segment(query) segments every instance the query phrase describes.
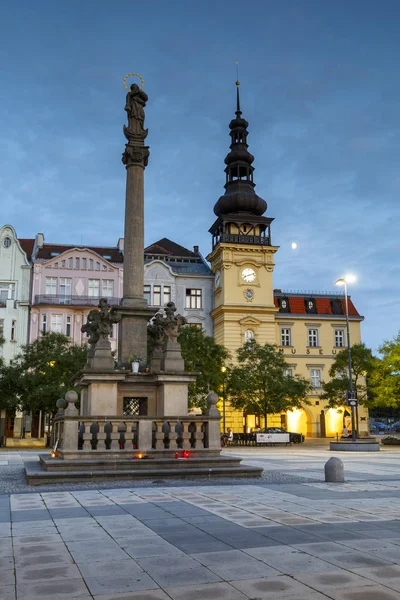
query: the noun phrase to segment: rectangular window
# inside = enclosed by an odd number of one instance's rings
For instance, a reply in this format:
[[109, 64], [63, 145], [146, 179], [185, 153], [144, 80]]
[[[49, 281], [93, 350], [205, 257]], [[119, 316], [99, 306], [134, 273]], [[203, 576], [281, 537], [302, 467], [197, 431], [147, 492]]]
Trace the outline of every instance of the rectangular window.
[[57, 278], [55, 277], [46, 277], [46, 295], [56, 295], [57, 293]]
[[69, 315], [67, 316], [66, 317], [66, 335], [67, 337], [71, 337], [72, 323], [71, 324], [72, 319], [70, 315]]
[[0, 304], [5, 305], [7, 299], [14, 299], [15, 295], [15, 285], [16, 284], [7, 282], [5, 283], [0, 283]]
[[41, 330], [43, 335], [47, 333], [47, 316], [48, 315], [44, 314], [42, 316], [42, 330]]
[[171, 287], [169, 286], [164, 286], [163, 289], [163, 301], [164, 305], [171, 301]]
[[285, 369], [285, 370], [284, 374], [289, 377], [293, 377], [293, 368], [289, 368]]
[[63, 260], [61, 262], [61, 268], [65, 268], [66, 264], [66, 262], [67, 261]]
[[51, 331], [59, 333], [62, 333], [62, 315], [55, 314], [51, 315]]
[[94, 261], [93, 259], [89, 259], [89, 270], [93, 270], [94, 268]]
[[86, 270], [87, 268], [87, 260], [86, 258], [82, 258], [82, 269]]
[[187, 323], [187, 326], [191, 327], [195, 329], [200, 329], [200, 330], [202, 329], [202, 325], [199, 323]]
[[91, 297], [99, 297], [100, 293], [100, 280], [98, 279], [89, 279], [88, 282], [88, 296]]
[[342, 329], [335, 329], [334, 332], [334, 339], [335, 347], [344, 347], [345, 345], [345, 339], [344, 330]]
[[312, 369], [311, 368], [310, 373], [311, 384], [313, 388], [320, 388], [321, 386], [321, 370], [319, 369]]
[[100, 262], [96, 262], [96, 270], [100, 270]]
[[75, 258], [75, 269], [80, 269], [80, 258]]
[[110, 298], [114, 296], [114, 281], [112, 280], [102, 280], [102, 296]]
[[72, 257], [68, 259], [68, 268], [71, 269], [73, 268], [73, 259]]
[[186, 289], [186, 303], [185, 307], [189, 309], [201, 309], [202, 307], [202, 290], [200, 289]]
[[147, 301], [148, 305], [151, 305], [151, 286], [149, 285], [144, 285], [144, 293], [143, 291], [144, 297]]
[[72, 278], [60, 278], [60, 304], [70, 304], [71, 302], [72, 290]]
[[154, 285], [153, 288], [153, 303], [151, 303], [155, 306], [161, 306], [161, 286], [159, 285]]
[[16, 321], [14, 320], [12, 320], [11, 331], [10, 340], [12, 341], [16, 341]]
[[291, 346], [291, 329], [289, 328], [281, 328], [281, 346]]
[[318, 329], [309, 329], [308, 332], [308, 346], [311, 347], [316, 347], [319, 345], [318, 342]]

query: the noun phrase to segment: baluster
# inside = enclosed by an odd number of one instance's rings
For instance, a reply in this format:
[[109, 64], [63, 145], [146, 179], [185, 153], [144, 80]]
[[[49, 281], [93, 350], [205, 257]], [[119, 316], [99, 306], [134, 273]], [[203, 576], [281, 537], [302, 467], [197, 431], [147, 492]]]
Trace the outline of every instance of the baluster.
[[177, 441], [178, 435], [175, 430], [175, 428], [177, 424], [177, 422], [170, 424], [169, 439], [169, 449], [175, 450], [178, 448]]
[[102, 452], [106, 450], [106, 439], [107, 435], [105, 429], [108, 424], [108, 422], [103, 421], [99, 423], [99, 431], [97, 435], [98, 442], [97, 445], [97, 450]]
[[190, 423], [188, 422], [184, 422], [182, 424], [183, 426], [183, 430], [181, 435], [182, 437], [182, 447], [185, 451], [185, 449], [190, 449], [191, 447], [190, 439], [191, 435], [191, 431], [190, 433], [189, 428]]
[[163, 421], [155, 421], [156, 427], [155, 440], [156, 438], [156, 449], [163, 449], [165, 448], [164, 444], [164, 440]]
[[204, 448], [204, 434], [202, 430], [202, 427], [203, 423], [201, 422], [195, 422], [196, 431], [194, 433], [194, 437], [195, 441], [194, 446], [196, 449], [200, 449]]
[[82, 437], [82, 449], [86, 451], [92, 451], [92, 440], [93, 436], [92, 429], [92, 422], [88, 421], [84, 421], [84, 428], [85, 430]]
[[111, 440], [110, 449], [112, 451], [118, 451], [120, 450], [119, 443], [119, 436], [120, 434], [118, 430], [118, 427], [120, 423], [119, 421], [113, 421], [112, 423], [111, 421], [112, 429], [110, 436]]

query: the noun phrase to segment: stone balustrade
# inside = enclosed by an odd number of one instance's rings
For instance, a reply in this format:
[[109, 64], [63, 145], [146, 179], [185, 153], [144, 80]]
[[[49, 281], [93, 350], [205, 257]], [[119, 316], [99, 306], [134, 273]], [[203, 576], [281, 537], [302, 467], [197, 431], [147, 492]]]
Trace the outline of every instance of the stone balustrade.
[[80, 415], [72, 415], [58, 414], [54, 420], [54, 430], [53, 442], [57, 444], [58, 449], [67, 452], [79, 450], [92, 453], [105, 451], [118, 452], [122, 450], [134, 450], [147, 452], [151, 450], [181, 450], [217, 448], [221, 445], [219, 435], [213, 436], [210, 430], [210, 422], [212, 431], [219, 430], [219, 417], [203, 416], [172, 417], [100, 416], [84, 417]]

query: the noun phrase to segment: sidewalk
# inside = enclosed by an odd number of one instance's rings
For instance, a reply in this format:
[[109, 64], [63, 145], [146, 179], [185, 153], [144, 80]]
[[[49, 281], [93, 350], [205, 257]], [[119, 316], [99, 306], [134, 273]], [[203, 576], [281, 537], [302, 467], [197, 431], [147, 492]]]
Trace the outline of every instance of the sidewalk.
[[5, 450], [16, 449], [45, 449], [45, 438], [23, 438], [25, 439], [17, 438], [6, 438], [6, 446], [0, 448], [0, 452]]

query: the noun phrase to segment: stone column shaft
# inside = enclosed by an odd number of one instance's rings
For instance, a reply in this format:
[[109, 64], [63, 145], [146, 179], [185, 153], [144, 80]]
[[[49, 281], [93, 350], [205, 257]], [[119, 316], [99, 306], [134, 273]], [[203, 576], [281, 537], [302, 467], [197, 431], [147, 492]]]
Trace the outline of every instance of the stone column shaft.
[[143, 302], [144, 286], [144, 166], [137, 164], [127, 165], [126, 195], [125, 214], [124, 249], [124, 264], [123, 271], [124, 275], [123, 284], [123, 305], [127, 306], [131, 306], [135, 304], [132, 300], [140, 298]]

